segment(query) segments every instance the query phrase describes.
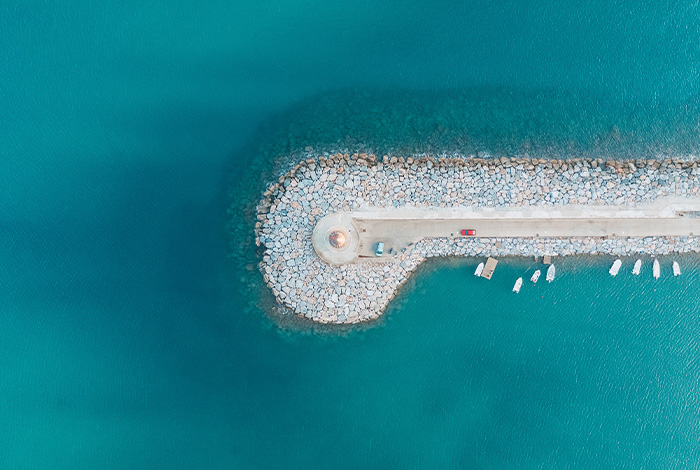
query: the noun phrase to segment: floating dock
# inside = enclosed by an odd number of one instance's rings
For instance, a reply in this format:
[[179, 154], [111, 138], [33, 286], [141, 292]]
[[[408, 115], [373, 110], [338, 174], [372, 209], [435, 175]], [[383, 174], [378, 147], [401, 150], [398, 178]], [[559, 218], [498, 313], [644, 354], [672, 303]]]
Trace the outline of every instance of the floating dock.
[[496, 259], [489, 257], [484, 268], [482, 272], [481, 277], [483, 277], [490, 280], [492, 276], [498, 262]]

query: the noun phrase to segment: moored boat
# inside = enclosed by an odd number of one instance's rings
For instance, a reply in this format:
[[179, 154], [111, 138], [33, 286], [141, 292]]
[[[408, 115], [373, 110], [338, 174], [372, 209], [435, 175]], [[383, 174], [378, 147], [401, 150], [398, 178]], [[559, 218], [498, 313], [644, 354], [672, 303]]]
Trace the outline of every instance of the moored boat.
[[550, 265], [550, 266], [547, 271], [546, 279], [548, 282], [552, 282], [554, 279], [556, 272], [554, 265]]
[[641, 269], [642, 261], [638, 259], [635, 263], [632, 273], [634, 275], [639, 275], [641, 271]]
[[656, 280], [657, 279], [660, 277], [660, 267], [659, 263], [657, 259], [654, 259], [653, 268], [653, 276]]
[[674, 276], [678, 277], [681, 273], [679, 265], [675, 260], [673, 263], [673, 272]]
[[518, 293], [519, 293], [521, 287], [523, 282], [522, 277], [521, 277], [517, 279], [515, 284], [513, 288], [513, 292]]
[[478, 277], [479, 276], [482, 274], [484, 268], [484, 264], [482, 261], [477, 267], [474, 273], [474, 275]]
[[541, 272], [538, 268], [533, 274], [530, 280], [534, 283], [537, 283], [541, 273]]
[[621, 260], [620, 259], [616, 259], [609, 271], [609, 274], [614, 277], [615, 276], [618, 274], [621, 264]]

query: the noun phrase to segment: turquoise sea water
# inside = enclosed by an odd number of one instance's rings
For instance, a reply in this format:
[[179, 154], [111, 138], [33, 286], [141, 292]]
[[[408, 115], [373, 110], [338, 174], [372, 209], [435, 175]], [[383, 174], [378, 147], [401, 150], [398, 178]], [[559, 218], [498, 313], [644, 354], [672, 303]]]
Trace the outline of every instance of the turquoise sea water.
[[503, 259], [491, 283], [472, 277], [475, 260], [439, 260], [420, 267], [380, 322], [363, 328], [330, 332], [275, 315], [254, 264], [257, 257], [247, 238], [250, 206], [282, 155], [302, 149], [365, 148], [379, 152], [458, 151], [496, 154], [650, 156], [699, 152], [700, 7], [696, 1], [492, 2], [181, 2], [41, 2], [0, 2], [0, 414], [0, 468], [516, 468], [695, 468], [700, 466], [698, 257], [682, 256], [682, 278], [631, 278], [627, 263], [618, 278], [608, 278], [608, 258], [559, 259], [557, 280], [510, 294], [513, 280], [532, 265], [528, 259]]

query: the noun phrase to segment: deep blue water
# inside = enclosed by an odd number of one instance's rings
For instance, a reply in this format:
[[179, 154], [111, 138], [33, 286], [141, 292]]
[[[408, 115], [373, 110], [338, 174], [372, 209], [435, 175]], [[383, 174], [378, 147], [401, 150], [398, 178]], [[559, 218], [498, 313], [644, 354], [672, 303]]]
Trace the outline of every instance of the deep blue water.
[[[451, 150], [541, 154], [697, 154], [700, 144], [700, 7], [697, 1], [307, 2], [90, 2], [12, 1], [0, 3], [0, 420], [0, 468], [695, 468], [699, 463], [698, 259], [682, 256], [683, 278], [658, 281], [621, 276], [609, 283], [606, 259], [562, 259], [557, 282], [508, 297], [512, 276], [528, 267], [526, 260], [506, 260], [487, 287], [475, 283], [470, 259], [423, 266], [382, 320], [372, 327], [335, 335], [298, 325], [280, 331], [269, 318], [258, 272], [248, 269], [256, 256], [230, 224], [246, 228], [241, 208], [259, 196], [256, 175], [271, 170], [275, 156], [303, 148], [366, 147], [379, 151]], [[242, 261], [227, 256], [242, 245], [248, 254]]]

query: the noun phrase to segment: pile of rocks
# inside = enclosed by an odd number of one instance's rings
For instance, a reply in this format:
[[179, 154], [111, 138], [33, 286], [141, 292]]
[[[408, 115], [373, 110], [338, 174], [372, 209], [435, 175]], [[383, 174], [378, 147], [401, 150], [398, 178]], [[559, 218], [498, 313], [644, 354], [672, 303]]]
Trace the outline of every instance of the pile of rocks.
[[423, 156], [414, 158], [386, 157], [379, 159], [370, 154], [336, 154], [305, 160], [269, 187], [258, 207], [255, 243], [265, 248], [261, 268], [265, 279], [279, 301], [296, 313], [318, 322], [331, 323], [351, 323], [370, 320], [378, 317], [409, 274], [428, 256], [474, 256], [606, 253], [620, 255], [635, 253], [662, 254], [672, 252], [700, 251], [699, 237], [658, 238], [566, 238], [516, 239], [512, 238], [424, 239], [388, 262], [364, 263], [330, 266], [320, 260], [313, 249], [311, 238], [316, 223], [324, 216], [337, 211], [373, 207], [440, 207], [485, 208], [548, 207], [572, 205], [633, 206], [669, 196], [697, 197], [700, 193], [700, 173], [697, 160], [680, 159], [609, 161], [598, 159], [549, 160], [516, 158], [489, 159], [456, 157], [434, 159]]
[[600, 238], [542, 238], [538, 239], [524, 238], [461, 238], [457, 239], [439, 238], [433, 238], [419, 242], [415, 246], [414, 251], [424, 258], [431, 257], [460, 256], [504, 256], [508, 255], [525, 256], [542, 256], [548, 254], [564, 255], [587, 254], [607, 254], [621, 256], [640, 254], [662, 255], [674, 253], [700, 252], [700, 236], [690, 237]]

